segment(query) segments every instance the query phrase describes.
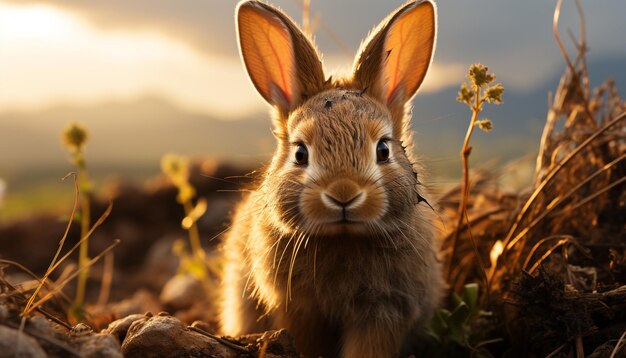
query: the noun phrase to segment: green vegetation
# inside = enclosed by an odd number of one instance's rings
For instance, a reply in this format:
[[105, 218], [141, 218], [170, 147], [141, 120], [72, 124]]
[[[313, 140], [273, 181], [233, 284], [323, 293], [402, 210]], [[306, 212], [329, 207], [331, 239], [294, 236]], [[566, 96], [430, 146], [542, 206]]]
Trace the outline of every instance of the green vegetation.
[[186, 230], [188, 234], [190, 248], [190, 252], [186, 251], [186, 246], [184, 242], [180, 240], [176, 241], [173, 248], [174, 253], [180, 258], [179, 274], [191, 274], [203, 282], [206, 282], [208, 278], [208, 271], [206, 261], [206, 254], [201, 244], [197, 225], [197, 221], [206, 211], [207, 207], [207, 203], [205, 199], [198, 199], [194, 206], [193, 200], [196, 195], [196, 191], [189, 181], [189, 158], [173, 154], [166, 154], [162, 159], [161, 164], [162, 170], [168, 177], [178, 190], [177, 200], [183, 207], [185, 212], [185, 216], [181, 222], [182, 228]]
[[[80, 206], [81, 238], [85, 238], [90, 230], [90, 198], [92, 190], [92, 186], [89, 179], [84, 152], [84, 148], [89, 136], [85, 127], [77, 123], [70, 123], [64, 130], [62, 134], [62, 139], [63, 143], [70, 152], [72, 163], [76, 166], [78, 173], [78, 184], [80, 199]], [[79, 249], [79, 267], [80, 273], [78, 277], [76, 294], [74, 304], [72, 308], [73, 315], [81, 321], [84, 317], [84, 308], [86, 285], [89, 272], [88, 267], [89, 258], [88, 253], [88, 240], [83, 240]]]

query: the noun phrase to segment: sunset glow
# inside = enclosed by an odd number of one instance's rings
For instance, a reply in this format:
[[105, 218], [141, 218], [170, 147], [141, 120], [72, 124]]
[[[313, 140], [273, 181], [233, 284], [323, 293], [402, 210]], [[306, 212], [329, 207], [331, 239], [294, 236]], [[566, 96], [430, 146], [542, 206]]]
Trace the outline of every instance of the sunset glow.
[[[18, 6], [0, 3], [0, 79], [7, 85], [0, 87], [0, 107], [25, 111], [39, 110], [57, 104], [92, 104], [110, 100], [131, 100], [146, 94], [160, 96], [188, 110], [214, 114], [222, 118], [235, 118], [262, 111], [266, 107], [249, 82], [238, 58], [214, 56], [196, 50], [187, 43], [158, 32], [122, 31], [107, 31], [96, 27], [79, 16], [55, 7], [40, 5]], [[423, 92], [435, 91], [450, 85], [462, 75], [462, 65], [442, 65], [435, 63], [422, 89]], [[352, 58], [331, 54], [325, 57], [327, 70], [350, 68]]]
[[105, 32], [90, 25], [79, 17], [48, 6], [16, 6], [0, 4], [0, 80], [11, 85], [0, 88], [0, 105], [6, 108], [35, 109], [58, 103], [92, 103], [110, 99], [130, 99], [147, 94], [161, 96], [187, 109], [213, 113], [230, 117], [258, 111], [262, 104], [248, 83], [239, 61], [199, 53], [186, 44], [158, 33], [126, 32]]

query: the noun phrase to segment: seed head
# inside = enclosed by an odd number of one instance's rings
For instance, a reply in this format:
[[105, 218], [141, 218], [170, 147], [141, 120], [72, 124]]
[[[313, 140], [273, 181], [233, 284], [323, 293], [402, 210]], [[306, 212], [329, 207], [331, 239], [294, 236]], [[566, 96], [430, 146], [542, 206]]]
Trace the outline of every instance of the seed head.
[[481, 87], [490, 83], [495, 79], [495, 75], [487, 73], [488, 67], [481, 64], [473, 64], [470, 68], [468, 76], [473, 85], [478, 86], [476, 87]]
[[64, 145], [68, 148], [73, 151], [80, 151], [88, 139], [88, 132], [84, 126], [76, 122], [72, 122], [63, 130], [62, 135], [62, 141]]
[[463, 83], [462, 83], [460, 91], [458, 92], [457, 101], [464, 103], [465, 103], [471, 106], [475, 93], [465, 82]]
[[485, 98], [487, 102], [497, 104], [501, 104], [502, 102], [502, 97], [504, 90], [504, 88], [501, 83], [498, 83], [494, 85], [489, 87], [485, 92]]
[[477, 124], [479, 128], [485, 132], [488, 132], [492, 130], [493, 126], [492, 122], [488, 118], [484, 118], [484, 119], [476, 121], [476, 126]]
[[169, 177], [174, 181], [181, 179], [187, 180], [188, 174], [189, 161], [186, 157], [170, 153], [168, 153], [162, 157], [161, 164], [162, 171]]
[[188, 181], [189, 177], [189, 160], [187, 157], [169, 153], [163, 156], [161, 163], [162, 170], [179, 190], [177, 199], [180, 203], [184, 203], [192, 199], [196, 194], [195, 190]]

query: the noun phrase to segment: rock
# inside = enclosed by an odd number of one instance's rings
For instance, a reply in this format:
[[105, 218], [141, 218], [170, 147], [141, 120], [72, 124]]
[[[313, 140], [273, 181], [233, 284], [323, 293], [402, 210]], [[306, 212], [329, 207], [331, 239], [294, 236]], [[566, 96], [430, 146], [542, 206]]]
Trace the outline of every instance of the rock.
[[0, 325], [0, 357], [31, 357], [36, 358], [40, 357], [44, 358], [48, 356], [35, 339], [23, 333], [21, 333], [14, 329]]
[[73, 340], [73, 344], [79, 351], [82, 357], [91, 358], [122, 358], [120, 344], [117, 339], [117, 338], [112, 335], [104, 334], [91, 334], [79, 337]]
[[90, 334], [93, 333], [93, 329], [88, 325], [84, 323], [79, 323], [72, 327], [70, 331], [70, 333], [69, 331], [70, 336], [76, 337], [85, 336]]
[[175, 311], [182, 310], [189, 308], [197, 302], [201, 302], [206, 300], [206, 294], [200, 281], [194, 276], [188, 274], [186, 275], [176, 275], [167, 282], [161, 291], [160, 300], [163, 305]]
[[178, 357], [182, 356], [187, 357], [191, 356], [195, 357], [202, 356], [236, 357], [238, 352], [221, 344], [216, 340], [196, 332], [190, 330], [177, 319], [170, 316], [154, 316], [147, 320], [138, 320], [132, 323], [125, 339], [122, 345], [122, 352], [124, 356], [141, 357]]
[[149, 249], [146, 254], [145, 262], [142, 266], [140, 275], [137, 283], [142, 286], [159, 291], [176, 273], [179, 267], [179, 259], [172, 251], [173, 244], [179, 236], [168, 235], [156, 241]]
[[122, 318], [110, 323], [107, 328], [100, 332], [104, 334], [109, 334], [117, 338], [119, 342], [123, 342], [125, 340], [128, 330], [132, 324], [136, 321], [141, 320], [146, 320], [152, 315], [148, 316], [143, 314], [133, 314]]
[[267, 331], [257, 340], [260, 351], [263, 351], [263, 356], [268, 358], [275, 357], [292, 357], [296, 358], [300, 356], [295, 347], [295, 345], [292, 337], [286, 330], [282, 329], [277, 331]]

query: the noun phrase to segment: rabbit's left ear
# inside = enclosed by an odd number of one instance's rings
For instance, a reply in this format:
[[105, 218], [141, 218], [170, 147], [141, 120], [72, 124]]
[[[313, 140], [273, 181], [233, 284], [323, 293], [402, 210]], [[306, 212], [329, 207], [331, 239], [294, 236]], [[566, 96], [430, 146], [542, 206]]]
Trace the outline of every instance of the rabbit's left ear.
[[[239, 3], [237, 10], [237, 25], [241, 55], [250, 78], [258, 91], [266, 101], [277, 108], [283, 118], [307, 98], [316, 94], [323, 88], [325, 82], [321, 61], [313, 45], [297, 26], [281, 11], [260, 1], [252, 0]], [[278, 123], [279, 127], [285, 123]]]
[[414, 96], [424, 79], [432, 59], [434, 52], [436, 33], [436, 9], [434, 4], [429, 1], [411, 1], [395, 11], [376, 28], [365, 42], [360, 53], [357, 57], [354, 68], [354, 79], [357, 85], [367, 88], [367, 93], [377, 98], [384, 104], [388, 106], [392, 113], [400, 111], [403, 116], [405, 104]]

